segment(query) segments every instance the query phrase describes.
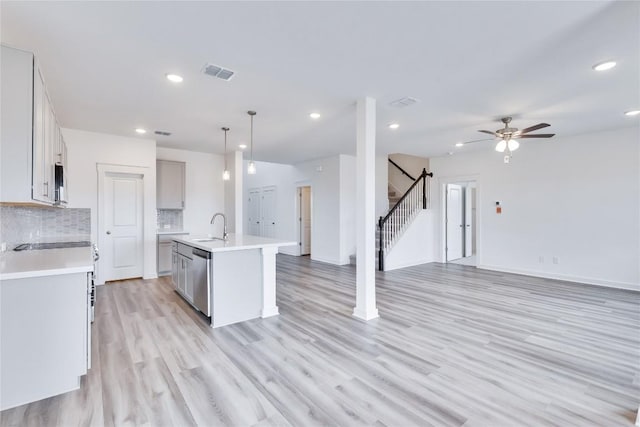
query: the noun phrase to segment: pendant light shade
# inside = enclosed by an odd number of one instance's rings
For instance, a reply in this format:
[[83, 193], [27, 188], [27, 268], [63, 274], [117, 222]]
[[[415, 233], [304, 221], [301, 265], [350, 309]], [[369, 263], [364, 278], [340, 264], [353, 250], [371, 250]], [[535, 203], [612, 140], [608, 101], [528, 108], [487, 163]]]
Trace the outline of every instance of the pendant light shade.
[[518, 149], [520, 145], [518, 141], [513, 139], [510, 139], [508, 142], [508, 148], [510, 151], [514, 151]]
[[221, 127], [224, 132], [224, 169], [222, 177], [224, 181], [226, 181], [230, 180], [230, 173], [227, 167], [227, 133], [230, 129], [227, 127]]
[[257, 112], [253, 111], [249, 111], [246, 113], [250, 116], [251, 124], [251, 128], [250, 126], [251, 131], [250, 136], [250, 161], [248, 167], [247, 173], [252, 175], [257, 173], [256, 172], [256, 168], [255, 164], [253, 160], [253, 119]]

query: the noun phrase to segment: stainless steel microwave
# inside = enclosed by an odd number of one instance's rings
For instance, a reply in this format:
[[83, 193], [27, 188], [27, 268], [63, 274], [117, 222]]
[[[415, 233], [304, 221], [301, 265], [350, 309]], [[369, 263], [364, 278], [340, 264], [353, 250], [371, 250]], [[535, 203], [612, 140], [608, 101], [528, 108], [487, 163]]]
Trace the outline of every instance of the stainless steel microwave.
[[66, 182], [66, 178], [64, 168], [62, 164], [55, 164], [54, 169], [54, 181], [55, 185], [54, 190], [54, 203], [58, 205], [62, 204], [63, 205], [67, 204]]

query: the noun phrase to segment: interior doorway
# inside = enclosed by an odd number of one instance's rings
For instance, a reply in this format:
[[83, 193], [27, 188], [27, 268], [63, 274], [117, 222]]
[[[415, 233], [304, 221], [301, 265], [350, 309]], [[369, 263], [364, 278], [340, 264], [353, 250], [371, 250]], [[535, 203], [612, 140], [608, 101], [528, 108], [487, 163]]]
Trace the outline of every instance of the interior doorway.
[[144, 264], [144, 192], [143, 179], [144, 175], [135, 173], [124, 173], [107, 170], [102, 170], [99, 176], [98, 236], [99, 246], [101, 250], [101, 275], [100, 282], [119, 280], [143, 276]]
[[311, 255], [311, 186], [303, 186], [297, 188], [297, 198], [298, 202], [297, 207], [298, 217], [299, 255]]
[[445, 261], [464, 265], [477, 266], [477, 261], [476, 257], [477, 251], [477, 216], [476, 212], [477, 206], [477, 185], [476, 181], [465, 181], [446, 184], [445, 209]]

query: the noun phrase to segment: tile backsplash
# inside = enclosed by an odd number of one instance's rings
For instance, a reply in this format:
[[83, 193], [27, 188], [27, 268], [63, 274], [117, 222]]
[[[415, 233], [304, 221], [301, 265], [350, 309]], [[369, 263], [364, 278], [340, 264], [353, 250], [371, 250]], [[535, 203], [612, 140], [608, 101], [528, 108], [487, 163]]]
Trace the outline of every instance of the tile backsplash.
[[6, 243], [9, 250], [22, 243], [56, 242], [63, 241], [91, 241], [91, 210], [87, 208], [64, 208], [28, 207], [0, 206], [0, 241]]
[[183, 230], [183, 211], [175, 209], [157, 209], [157, 229], [163, 229], [167, 228], [170, 229]]

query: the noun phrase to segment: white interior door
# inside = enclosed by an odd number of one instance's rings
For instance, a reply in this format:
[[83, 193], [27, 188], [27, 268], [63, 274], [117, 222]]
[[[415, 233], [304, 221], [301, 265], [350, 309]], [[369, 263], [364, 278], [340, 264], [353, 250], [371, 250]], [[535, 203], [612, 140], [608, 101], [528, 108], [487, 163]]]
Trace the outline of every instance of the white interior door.
[[473, 217], [474, 211], [473, 207], [474, 205], [473, 201], [474, 193], [470, 187], [466, 187], [464, 193], [464, 199], [465, 197], [464, 206], [465, 227], [464, 236], [465, 241], [464, 250], [464, 256], [468, 257], [473, 255], [473, 246], [472, 237], [474, 232], [473, 225]]
[[276, 191], [276, 187], [265, 187], [262, 191], [261, 199], [262, 233], [262, 237], [268, 237], [275, 238], [277, 234]]
[[300, 188], [300, 219], [300, 255], [308, 255], [311, 251], [311, 187], [308, 186]]
[[257, 189], [250, 189], [247, 207], [248, 213], [248, 235], [260, 236], [261, 232], [260, 221], [261, 221], [260, 214], [260, 196], [261, 190], [256, 188]]
[[143, 273], [143, 252], [144, 248], [143, 233], [143, 180], [141, 175], [114, 173], [106, 172], [104, 176], [103, 196], [101, 210], [101, 228], [99, 232], [103, 234], [101, 253], [103, 260], [102, 264], [104, 281], [119, 280], [128, 278], [141, 277]]
[[463, 194], [461, 185], [453, 184], [447, 184], [447, 191], [446, 226], [447, 261], [462, 258], [463, 254]]

